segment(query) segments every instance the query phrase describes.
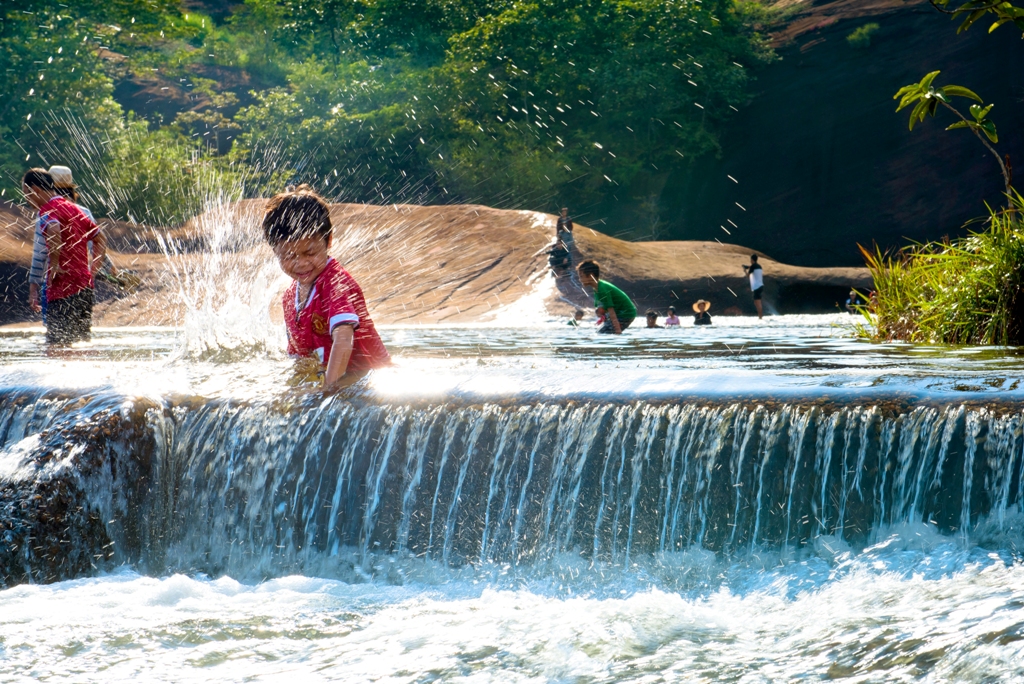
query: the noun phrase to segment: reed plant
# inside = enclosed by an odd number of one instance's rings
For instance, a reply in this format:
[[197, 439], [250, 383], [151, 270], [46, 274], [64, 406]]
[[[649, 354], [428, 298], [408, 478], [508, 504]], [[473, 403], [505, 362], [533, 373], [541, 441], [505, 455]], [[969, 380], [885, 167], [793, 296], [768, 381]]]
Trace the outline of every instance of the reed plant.
[[990, 207], [982, 229], [960, 239], [913, 245], [892, 255], [860, 247], [875, 283], [875, 295], [863, 311], [868, 323], [860, 329], [862, 335], [880, 341], [902, 341], [959, 345], [1024, 345], [1024, 226], [1021, 219], [1024, 199], [1017, 191], [1010, 191], [1008, 208], [995, 210]]

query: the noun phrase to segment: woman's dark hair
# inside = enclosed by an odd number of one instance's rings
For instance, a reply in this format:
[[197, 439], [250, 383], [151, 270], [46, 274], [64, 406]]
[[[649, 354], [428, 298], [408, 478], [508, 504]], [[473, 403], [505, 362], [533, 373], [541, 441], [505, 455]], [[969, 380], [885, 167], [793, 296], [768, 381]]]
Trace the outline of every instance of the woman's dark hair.
[[294, 190], [276, 195], [268, 203], [263, 220], [262, 226], [265, 239], [273, 247], [285, 242], [312, 237], [328, 240], [333, 233], [328, 204], [305, 183]]
[[600, 267], [597, 261], [591, 260], [587, 260], [580, 263], [577, 268], [578, 273], [582, 275], [591, 275], [599, 279], [600, 277]]
[[33, 187], [42, 189], [46, 191], [54, 191], [55, 189], [53, 177], [46, 169], [34, 168], [26, 172], [21, 182], [28, 187]]
[[668, 312], [673, 314], [676, 313], [676, 310], [674, 306], [670, 306], [669, 308], [668, 306]]

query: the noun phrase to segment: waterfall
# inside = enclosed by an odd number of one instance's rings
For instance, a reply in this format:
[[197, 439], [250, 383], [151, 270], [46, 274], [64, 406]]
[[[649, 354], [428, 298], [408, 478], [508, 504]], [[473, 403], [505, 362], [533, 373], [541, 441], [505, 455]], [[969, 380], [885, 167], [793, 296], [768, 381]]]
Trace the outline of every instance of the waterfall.
[[625, 564], [634, 556], [700, 548], [727, 555], [766, 547], [798, 551], [826, 535], [854, 546], [867, 544], [885, 526], [924, 522], [949, 535], [969, 535], [979, 522], [1006, 527], [1024, 494], [1021, 476], [1024, 414], [1010, 407], [759, 404], [567, 402], [395, 405], [335, 397], [259, 403], [183, 398], [150, 399], [10, 390], [0, 396], [0, 566], [4, 583], [64, 578], [127, 561], [155, 573], [179, 570], [255, 578], [340, 566], [365, 572], [380, 555], [425, 559], [452, 567], [492, 563], [527, 566], [565, 553]]

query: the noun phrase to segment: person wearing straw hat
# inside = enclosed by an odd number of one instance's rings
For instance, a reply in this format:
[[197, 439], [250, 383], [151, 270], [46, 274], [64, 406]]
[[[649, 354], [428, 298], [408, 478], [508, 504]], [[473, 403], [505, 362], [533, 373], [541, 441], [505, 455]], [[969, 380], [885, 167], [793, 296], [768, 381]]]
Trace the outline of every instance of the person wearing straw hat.
[[710, 304], [707, 300], [699, 299], [692, 307], [695, 313], [694, 319], [694, 325], [712, 325], [712, 320], [710, 315], [708, 312], [710, 308]]

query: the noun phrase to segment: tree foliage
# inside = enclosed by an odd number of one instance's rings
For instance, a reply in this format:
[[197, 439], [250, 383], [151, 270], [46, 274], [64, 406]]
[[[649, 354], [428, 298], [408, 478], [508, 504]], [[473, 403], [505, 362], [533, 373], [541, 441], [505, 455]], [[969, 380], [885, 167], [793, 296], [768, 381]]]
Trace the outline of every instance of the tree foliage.
[[[4, 6], [0, 28], [0, 58], [11, 75], [10, 92], [33, 94], [0, 104], [0, 160], [9, 189], [33, 154], [44, 164], [71, 156], [124, 182], [139, 198], [105, 191], [107, 210], [150, 221], [178, 215], [163, 198], [159, 174], [206, 163], [227, 179], [240, 172], [250, 193], [272, 178], [308, 182], [337, 200], [378, 202], [475, 202], [539, 209], [570, 200], [574, 206], [633, 201], [641, 214], [657, 213], [649, 190], [700, 156], [719, 152], [718, 127], [747, 101], [752, 68], [771, 58], [761, 33], [766, 10], [743, 0], [557, 0], [542, 2], [503, 0], [247, 0], [220, 23], [170, 0], [122, 0], [92, 5], [74, 0], [67, 7], [31, 0], [24, 11]], [[113, 97], [114, 85], [132, 78], [180, 84], [197, 104], [168, 122], [122, 111]], [[45, 133], [34, 123], [53, 111]], [[240, 85], [229, 89], [220, 84], [226, 74]], [[139, 156], [135, 143], [152, 152]]]
[[965, 31], [978, 21], [988, 15], [994, 16], [994, 20], [989, 29], [989, 33], [1007, 23], [1011, 23], [1024, 32], [1024, 8], [1018, 7], [1010, 2], [999, 0], [971, 0], [957, 4], [957, 0], [930, 0], [931, 4], [944, 13], [951, 15], [953, 19], [961, 19], [961, 24], [958, 28], [958, 33]]
[[[985, 106], [981, 97], [966, 87], [950, 85], [940, 87], [933, 84], [940, 71], [929, 72], [919, 83], [904, 86], [893, 97], [900, 100], [897, 112], [913, 105], [909, 120], [909, 129], [913, 130], [916, 124], [923, 121], [928, 116], [934, 116], [940, 106], [954, 114], [959, 120], [948, 126], [946, 130], [965, 128], [972, 131], [978, 139], [995, 158], [999, 165], [1003, 177], [1005, 193], [1009, 196], [1011, 189], [1011, 179], [1008, 166], [991, 145], [999, 142], [996, 125], [988, 116], [995, 105], [990, 104]], [[969, 99], [978, 103], [969, 106], [970, 119], [951, 104], [954, 97]]]

